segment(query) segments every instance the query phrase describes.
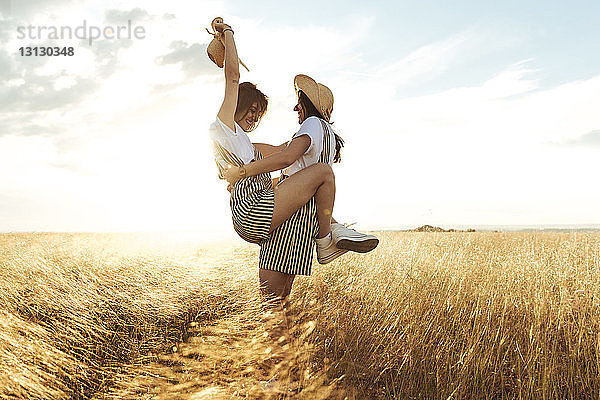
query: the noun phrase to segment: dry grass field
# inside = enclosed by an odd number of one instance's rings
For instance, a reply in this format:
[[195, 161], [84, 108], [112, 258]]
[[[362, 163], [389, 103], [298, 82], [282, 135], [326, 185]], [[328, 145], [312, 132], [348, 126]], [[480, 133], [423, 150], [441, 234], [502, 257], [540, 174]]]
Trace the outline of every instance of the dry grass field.
[[312, 276], [296, 278], [287, 319], [290, 329], [286, 336], [280, 314], [262, 311], [257, 284], [258, 248], [241, 242], [204, 244], [192, 236], [134, 234], [5, 234], [0, 237], [0, 399], [228, 399], [232, 398], [447, 399], [579, 399], [600, 398], [600, 233], [399, 233], [383, 232], [379, 248], [367, 255], [349, 254], [325, 266], [315, 264]]

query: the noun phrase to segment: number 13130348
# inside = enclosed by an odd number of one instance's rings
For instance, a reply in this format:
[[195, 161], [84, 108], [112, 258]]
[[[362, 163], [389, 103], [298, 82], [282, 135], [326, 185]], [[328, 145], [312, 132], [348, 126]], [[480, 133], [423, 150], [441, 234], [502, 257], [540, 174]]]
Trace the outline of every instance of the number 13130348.
[[19, 50], [21, 56], [74, 56], [74, 47], [22, 47]]

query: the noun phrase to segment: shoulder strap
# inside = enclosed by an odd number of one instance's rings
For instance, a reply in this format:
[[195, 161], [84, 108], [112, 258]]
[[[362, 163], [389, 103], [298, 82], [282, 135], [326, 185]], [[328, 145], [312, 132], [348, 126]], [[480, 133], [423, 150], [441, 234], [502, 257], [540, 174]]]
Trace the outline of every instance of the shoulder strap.
[[319, 118], [320, 123], [321, 122], [323, 130], [323, 146], [322, 151], [319, 158], [319, 162], [321, 162], [329, 164], [331, 159], [331, 142], [333, 135], [327, 123], [323, 120]]

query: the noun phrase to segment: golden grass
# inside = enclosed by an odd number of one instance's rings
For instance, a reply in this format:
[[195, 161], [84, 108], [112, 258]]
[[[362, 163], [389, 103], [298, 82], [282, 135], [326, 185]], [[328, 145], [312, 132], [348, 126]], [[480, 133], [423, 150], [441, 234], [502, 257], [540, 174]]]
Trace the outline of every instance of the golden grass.
[[[599, 357], [600, 234], [590, 233], [380, 233], [381, 246], [367, 255], [349, 254], [326, 266], [315, 266], [311, 278], [296, 278], [289, 315], [294, 331], [278, 352], [266, 330], [257, 289], [257, 248], [241, 243], [204, 246], [194, 239], [144, 235], [44, 234], [10, 234], [0, 236], [0, 398], [46, 399], [139, 398], [417, 398], [447, 399], [487, 398], [564, 399], [598, 398], [600, 393]], [[261, 385], [275, 372], [292, 390], [270, 392]]]

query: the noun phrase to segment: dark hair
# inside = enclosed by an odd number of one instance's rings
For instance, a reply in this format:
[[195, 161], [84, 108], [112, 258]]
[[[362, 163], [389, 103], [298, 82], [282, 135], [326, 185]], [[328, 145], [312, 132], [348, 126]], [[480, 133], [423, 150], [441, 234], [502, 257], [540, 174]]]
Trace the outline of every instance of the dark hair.
[[259, 117], [253, 129], [255, 129], [266, 112], [268, 104], [268, 97], [259, 90], [256, 85], [250, 82], [244, 82], [239, 84], [238, 91], [238, 96], [236, 110], [234, 116], [234, 120], [238, 120], [244, 118], [248, 112], [249, 108], [256, 102], [258, 105], [259, 110], [258, 111]]
[[[324, 120], [329, 123], [322, 115], [304, 92], [300, 90], [298, 93], [298, 98], [301, 105], [304, 111], [305, 120], [309, 117], [314, 116]], [[336, 133], [334, 133], [336, 142], [335, 147], [336, 151], [333, 162], [336, 163], [341, 161], [341, 149], [344, 145], [344, 140]]]

